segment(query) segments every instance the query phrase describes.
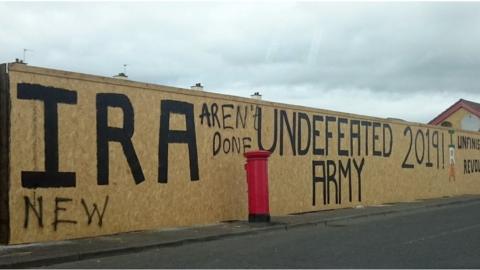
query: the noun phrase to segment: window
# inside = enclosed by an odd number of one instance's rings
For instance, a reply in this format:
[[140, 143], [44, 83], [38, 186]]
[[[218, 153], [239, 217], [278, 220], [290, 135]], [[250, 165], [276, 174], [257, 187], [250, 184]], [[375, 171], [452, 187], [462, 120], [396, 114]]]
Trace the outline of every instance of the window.
[[441, 126], [446, 127], [452, 127], [452, 123], [448, 121], [443, 121], [441, 124]]

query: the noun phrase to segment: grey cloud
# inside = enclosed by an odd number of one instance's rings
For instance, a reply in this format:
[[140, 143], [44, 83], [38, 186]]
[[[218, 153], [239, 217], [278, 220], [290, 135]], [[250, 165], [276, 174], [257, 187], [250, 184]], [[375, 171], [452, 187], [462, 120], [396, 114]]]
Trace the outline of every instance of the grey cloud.
[[[477, 75], [480, 65], [480, 3], [377, 3], [284, 2], [280, 3], [224, 2], [172, 2], [114, 3], [110, 2], [64, 3], [5, 3], [0, 3], [0, 49], [0, 61], [7, 62], [21, 56], [23, 48], [35, 49], [34, 54], [27, 54], [30, 64], [108, 76], [121, 72], [123, 64], [128, 63], [128, 75], [134, 80], [185, 87], [200, 81], [209, 89], [224, 93], [247, 96], [255, 89], [265, 91], [265, 96], [283, 102], [301, 102], [326, 106], [317, 96], [363, 93], [366, 99], [374, 95], [383, 97], [385, 102], [392, 98], [415, 96], [422, 99], [432, 95], [451, 95], [443, 97], [454, 102], [457, 97], [469, 97], [480, 101], [480, 79]], [[431, 110], [442, 111], [441, 103]], [[352, 108], [351, 104], [345, 104], [344, 112]], [[387, 115], [395, 112], [386, 110]]]

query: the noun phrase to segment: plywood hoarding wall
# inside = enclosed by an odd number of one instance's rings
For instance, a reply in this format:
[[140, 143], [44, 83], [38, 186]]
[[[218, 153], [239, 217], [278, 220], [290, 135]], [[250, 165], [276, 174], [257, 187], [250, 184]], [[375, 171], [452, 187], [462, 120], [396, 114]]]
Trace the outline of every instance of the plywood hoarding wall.
[[131, 231], [214, 223], [226, 220], [247, 219], [247, 193], [243, 151], [266, 149], [273, 153], [269, 162], [270, 209], [273, 216], [309, 211], [393, 202], [480, 192], [480, 134], [406, 122], [389, 120], [229, 96], [13, 64], [2, 78], [9, 83], [1, 89], [10, 107], [1, 117], [10, 129], [1, 136], [8, 136], [8, 145], [2, 145], [2, 156], [8, 157], [2, 164], [2, 187], [7, 187], [0, 194], [5, 202], [1, 208], [3, 243], [21, 243], [75, 238]]

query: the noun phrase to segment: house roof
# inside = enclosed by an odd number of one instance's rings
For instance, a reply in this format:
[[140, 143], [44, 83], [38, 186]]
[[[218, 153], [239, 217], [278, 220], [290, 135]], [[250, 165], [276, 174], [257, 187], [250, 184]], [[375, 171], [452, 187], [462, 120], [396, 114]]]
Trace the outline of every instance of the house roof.
[[429, 122], [429, 124], [436, 125], [437, 125], [441, 123], [447, 118], [455, 112], [461, 108], [465, 109], [466, 110], [480, 118], [480, 103], [478, 103], [470, 101], [464, 99], [460, 99], [455, 103], [444, 111]]

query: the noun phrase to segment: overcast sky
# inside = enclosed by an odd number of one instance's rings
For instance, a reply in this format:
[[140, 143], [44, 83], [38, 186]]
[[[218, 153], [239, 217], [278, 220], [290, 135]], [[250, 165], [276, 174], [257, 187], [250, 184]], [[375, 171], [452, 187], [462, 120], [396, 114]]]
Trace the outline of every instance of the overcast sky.
[[26, 61], [32, 65], [105, 76], [111, 76], [123, 71], [123, 64], [127, 64], [127, 75], [133, 80], [186, 88], [200, 81], [208, 91], [248, 97], [257, 90], [267, 100], [380, 117], [391, 117], [426, 123], [460, 98], [480, 102], [480, 3], [412, 2], [395, 3], [389, 2], [350, 3], [306, 2], [168, 2], [120, 3], [96, 2], [79, 3], [71, 2], [33, 2], [0, 2], [0, 62], [10, 62], [23, 56], [23, 48], [32, 49], [26, 55]]

